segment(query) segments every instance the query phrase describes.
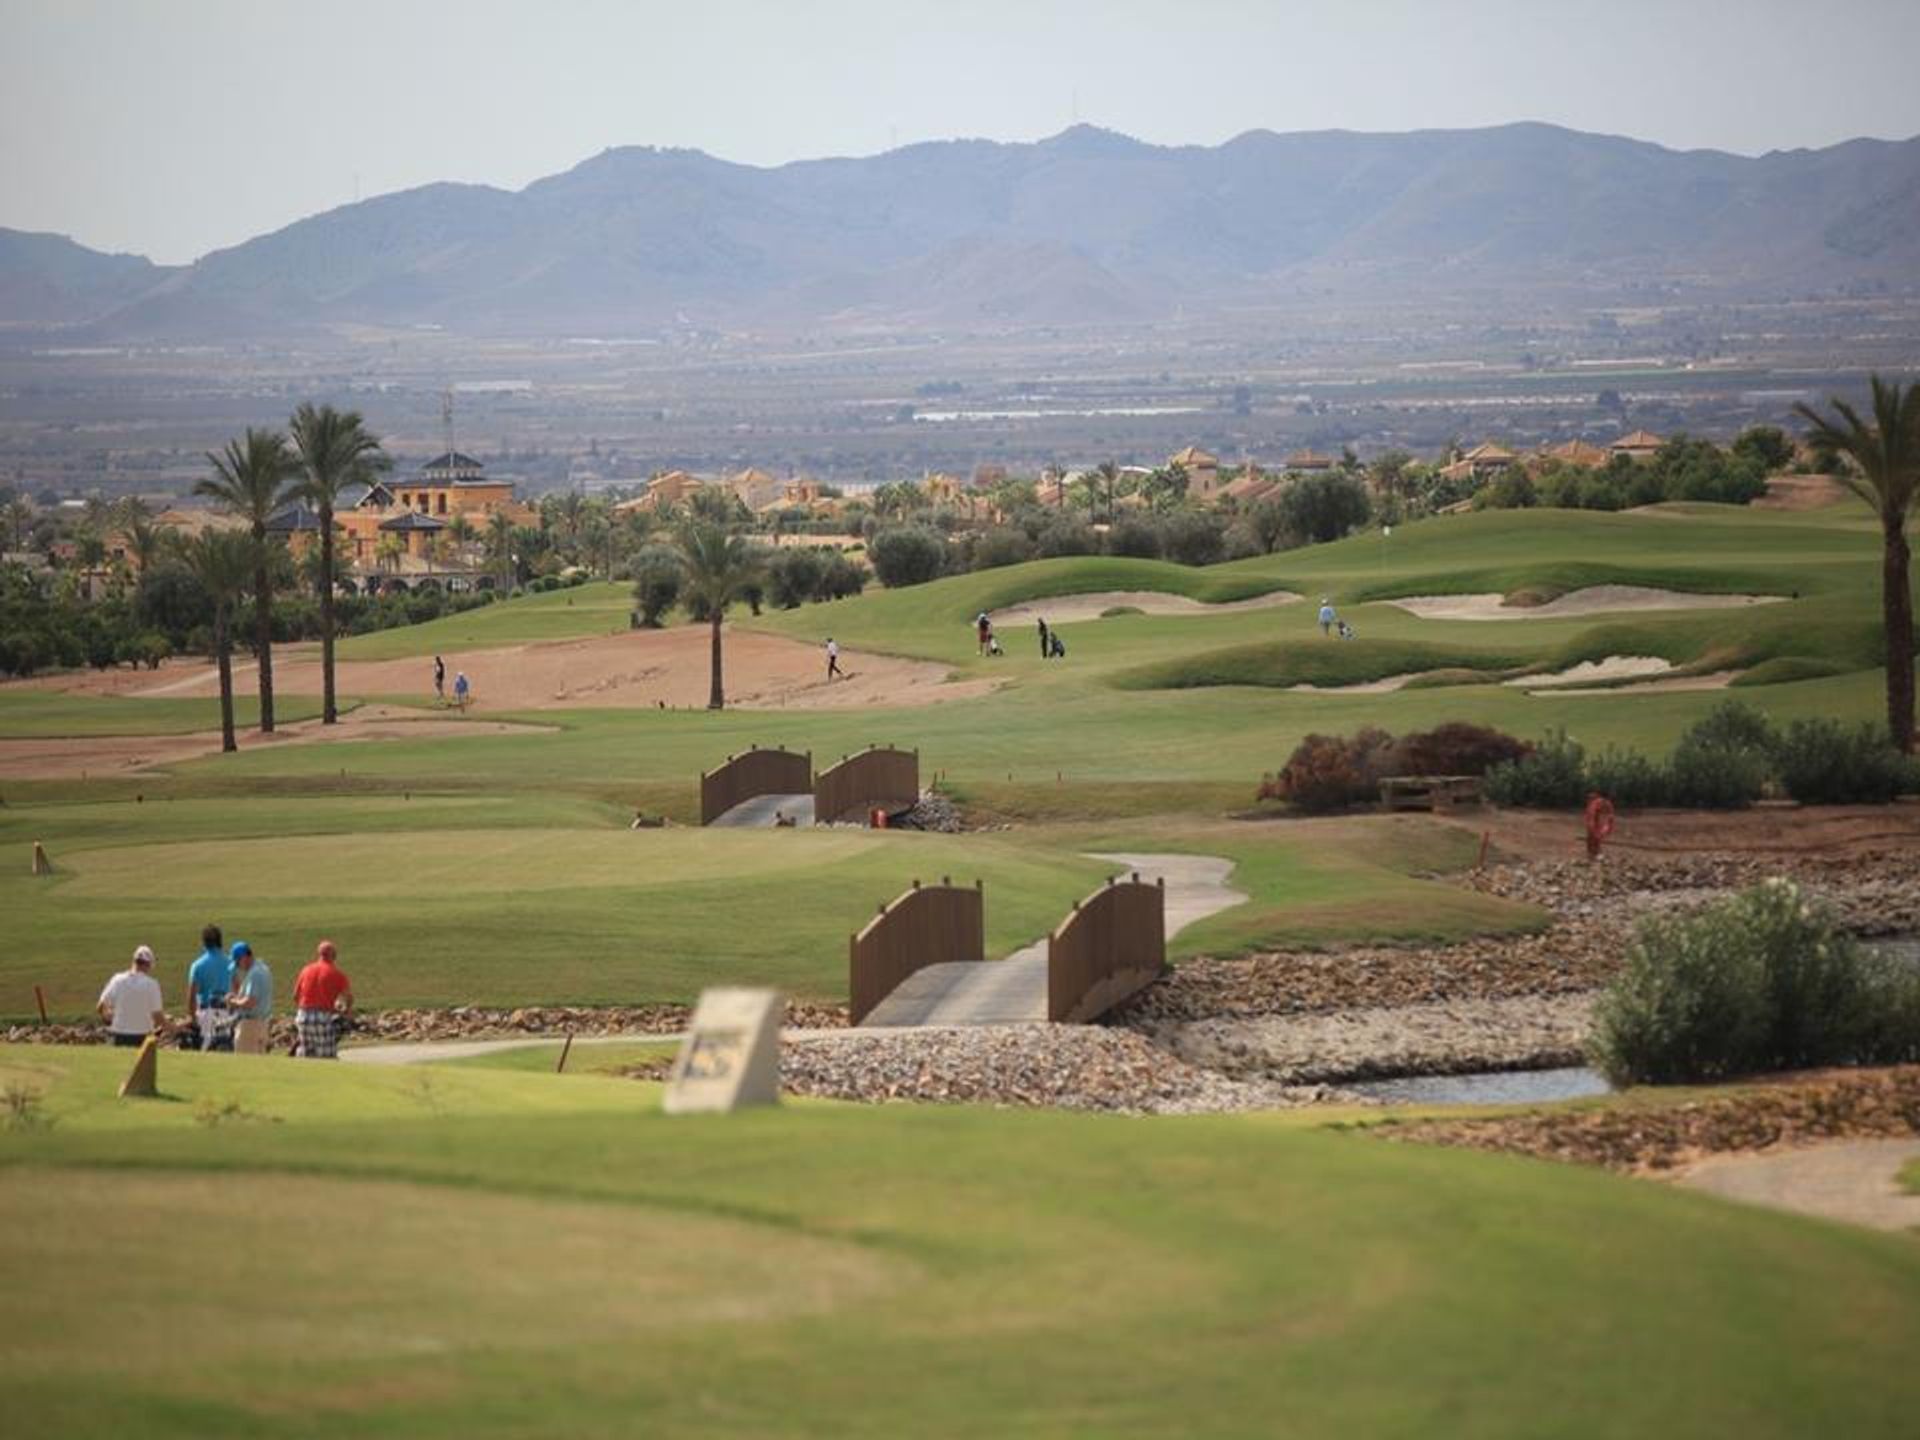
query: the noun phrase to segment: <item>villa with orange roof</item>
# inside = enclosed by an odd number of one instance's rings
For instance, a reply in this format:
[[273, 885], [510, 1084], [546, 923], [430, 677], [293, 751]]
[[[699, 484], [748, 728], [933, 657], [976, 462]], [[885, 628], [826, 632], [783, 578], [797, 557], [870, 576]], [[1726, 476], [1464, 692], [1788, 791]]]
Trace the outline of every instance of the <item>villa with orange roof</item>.
[[1612, 443], [1608, 448], [1611, 455], [1624, 455], [1635, 461], [1644, 461], [1652, 459], [1664, 444], [1662, 438], [1642, 429], [1623, 436]]

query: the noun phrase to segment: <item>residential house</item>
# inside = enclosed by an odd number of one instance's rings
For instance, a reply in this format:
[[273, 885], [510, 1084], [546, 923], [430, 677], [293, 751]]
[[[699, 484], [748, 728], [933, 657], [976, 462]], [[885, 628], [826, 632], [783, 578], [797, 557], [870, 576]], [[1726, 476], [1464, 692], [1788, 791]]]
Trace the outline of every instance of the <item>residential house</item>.
[[1610, 455], [1623, 455], [1636, 462], [1650, 461], [1664, 445], [1662, 438], [1642, 429], [1627, 434], [1614, 441], [1608, 448]]
[[1192, 444], [1168, 458], [1168, 465], [1181, 465], [1188, 478], [1187, 496], [1192, 500], [1203, 503], [1213, 500], [1221, 488], [1218, 458]]

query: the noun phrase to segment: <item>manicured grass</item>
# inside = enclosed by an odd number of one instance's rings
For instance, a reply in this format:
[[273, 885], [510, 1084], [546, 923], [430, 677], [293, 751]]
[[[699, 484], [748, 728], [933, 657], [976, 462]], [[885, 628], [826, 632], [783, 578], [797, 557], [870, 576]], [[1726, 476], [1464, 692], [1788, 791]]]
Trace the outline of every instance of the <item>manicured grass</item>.
[[[987, 888], [988, 951], [1002, 955], [1044, 933], [1111, 868], [1029, 839], [815, 830], [799, 831], [629, 830], [620, 824], [486, 827], [483, 817], [499, 803], [444, 797], [418, 802], [353, 802], [352, 814], [380, 817], [345, 842], [337, 830], [266, 837], [273, 810], [299, 809], [302, 802], [256, 802], [267, 811], [235, 826], [246, 838], [197, 838], [220, 812], [203, 804], [169, 827], [164, 802], [129, 808], [148, 829], [135, 843], [111, 844], [95, 813], [69, 834], [57, 822], [63, 807], [36, 818], [58, 870], [48, 879], [13, 870], [0, 877], [0, 906], [9, 916], [9, 941], [0, 957], [0, 1013], [30, 1014], [34, 983], [61, 1014], [82, 1014], [136, 942], [155, 947], [164, 994], [176, 1006], [202, 924], [217, 919], [230, 938], [246, 938], [286, 985], [321, 937], [334, 939], [365, 1006], [688, 1001], [709, 983], [770, 983], [806, 999], [845, 1000], [847, 937], [915, 878], [981, 879]], [[336, 801], [328, 826], [350, 821]], [[11, 811], [0, 824], [24, 831]]]
[[1538, 928], [1549, 919], [1544, 912], [1427, 877], [1460, 872], [1474, 864], [1479, 843], [1470, 831], [1421, 816], [1401, 815], [1310, 820], [1166, 821], [1110, 830], [1063, 830], [1076, 849], [1096, 853], [1168, 852], [1225, 856], [1235, 862], [1228, 884], [1250, 897], [1246, 903], [1190, 926], [1169, 945], [1174, 957], [1238, 954], [1254, 950], [1368, 940], [1444, 942], [1478, 934]]
[[[798, 1104], [722, 1119], [666, 1119], [646, 1084], [441, 1067], [397, 1073], [234, 1057], [164, 1057], [158, 1103], [112, 1099], [124, 1053], [0, 1049], [0, 1075], [41, 1090], [52, 1127], [0, 1134], [0, 1214], [20, 1243], [0, 1248], [12, 1343], [0, 1350], [0, 1403], [20, 1434], [583, 1435], [629, 1433], [640, 1416], [649, 1435], [1433, 1435], [1905, 1435], [1920, 1396], [1920, 1255], [1905, 1238], [1850, 1231], [1570, 1166], [1396, 1144], [1319, 1129], [1315, 1115], [1157, 1120], [959, 1108]], [[207, 1240], [117, 1244], [131, 1205]], [[163, 1364], [153, 1345], [104, 1343], [112, 1335], [193, 1336], [200, 1364]], [[218, 1118], [235, 1097], [255, 1118]]]
[[[8, 685], [0, 687], [0, 738], [43, 738], [159, 735], [217, 731], [221, 722], [218, 698], [150, 698], [76, 694]], [[312, 719], [321, 712], [318, 697], [276, 695], [275, 713], [278, 724]], [[235, 725], [245, 730], [258, 724], [258, 695], [242, 686], [235, 691]]]
[[626, 630], [633, 604], [630, 586], [595, 581], [573, 588], [512, 598], [417, 625], [400, 627], [347, 638], [337, 648], [342, 660], [382, 660], [608, 634]]
[[1902, 1170], [1899, 1177], [1901, 1184], [1910, 1191], [1920, 1194], [1920, 1159], [1909, 1163]]

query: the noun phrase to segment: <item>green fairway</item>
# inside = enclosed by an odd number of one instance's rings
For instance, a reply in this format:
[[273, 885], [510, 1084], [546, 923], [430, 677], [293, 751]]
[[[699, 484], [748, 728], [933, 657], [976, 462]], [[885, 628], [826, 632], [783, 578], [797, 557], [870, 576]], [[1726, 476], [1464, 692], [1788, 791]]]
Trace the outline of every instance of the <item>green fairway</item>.
[[[1920, 1254], [1906, 1238], [1850, 1231], [1570, 1166], [1383, 1142], [1298, 1115], [1157, 1120], [959, 1108], [801, 1104], [724, 1119], [666, 1119], [649, 1084], [447, 1067], [388, 1072], [239, 1057], [163, 1057], [160, 1101], [113, 1100], [125, 1054], [0, 1048], [0, 1079], [23, 1100], [0, 1142], [0, 1277], [9, 1298], [0, 1401], [19, 1434], [536, 1436], [646, 1433], [650, 1435], [1570, 1435], [1904, 1436], [1920, 1396]], [[163, 1364], [156, 1348], [106, 1336], [192, 1335], [197, 1364]]]
[[[287, 984], [321, 937], [335, 939], [364, 1004], [375, 1006], [690, 1001], [706, 983], [772, 983], [803, 999], [845, 1000], [847, 936], [916, 878], [985, 882], [989, 953], [1005, 954], [1045, 932], [1112, 868], [1030, 839], [854, 831], [633, 831], [575, 807], [570, 827], [486, 826], [500, 802], [448, 798], [321, 805], [317, 833], [269, 835], [275, 816], [289, 832], [304, 826], [307, 801], [123, 805], [144, 828], [137, 843], [112, 844], [95, 807], [55, 807], [45, 816], [0, 811], [0, 834], [35, 832], [57, 858], [56, 876], [0, 875], [0, 905], [10, 916], [10, 940], [0, 959], [0, 985], [11, 1013], [26, 1014], [37, 983], [61, 1013], [81, 1013], [136, 942], [154, 945], [166, 994], [175, 1003], [202, 924], [217, 919], [230, 938], [247, 938]], [[226, 813], [254, 832], [241, 838], [201, 839]], [[75, 832], [62, 832], [65, 815], [85, 811]], [[568, 807], [549, 801], [549, 819], [562, 819]]]
[[[0, 737], [43, 738], [151, 735], [217, 731], [221, 722], [218, 697], [150, 698], [73, 694], [13, 685], [0, 687]], [[320, 713], [319, 697], [278, 696], [275, 705], [276, 722], [289, 723], [313, 718]], [[257, 693], [241, 685], [235, 690], [235, 726], [245, 729], [256, 725], [259, 717]]]

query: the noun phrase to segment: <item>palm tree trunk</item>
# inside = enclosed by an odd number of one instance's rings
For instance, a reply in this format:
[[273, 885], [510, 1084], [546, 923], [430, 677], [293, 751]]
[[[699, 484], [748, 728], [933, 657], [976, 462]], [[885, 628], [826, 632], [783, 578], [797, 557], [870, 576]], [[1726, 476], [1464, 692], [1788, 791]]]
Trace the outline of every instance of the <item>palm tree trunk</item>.
[[1894, 745], [1904, 752], [1913, 750], [1915, 735], [1915, 683], [1914, 620], [1909, 577], [1910, 553], [1902, 516], [1895, 514], [1883, 518], [1884, 545], [1883, 560], [1883, 610], [1887, 649], [1887, 698], [1889, 730]]
[[711, 687], [708, 708], [715, 710], [724, 708], [722, 669], [722, 641], [721, 634], [722, 616], [717, 611], [711, 619]]
[[271, 658], [272, 601], [271, 578], [264, 547], [266, 542], [264, 525], [256, 524], [253, 530], [254, 544], [259, 547], [255, 571], [255, 624], [260, 712], [259, 728], [262, 734], [274, 732], [273, 694]]
[[319, 602], [322, 632], [323, 692], [323, 726], [337, 723], [334, 646], [335, 642], [335, 611], [334, 588], [335, 562], [332, 506], [323, 502], [320, 508], [321, 538], [321, 565]]
[[234, 716], [229, 602], [223, 601], [216, 606], [214, 634], [220, 693], [223, 753], [237, 750]]

